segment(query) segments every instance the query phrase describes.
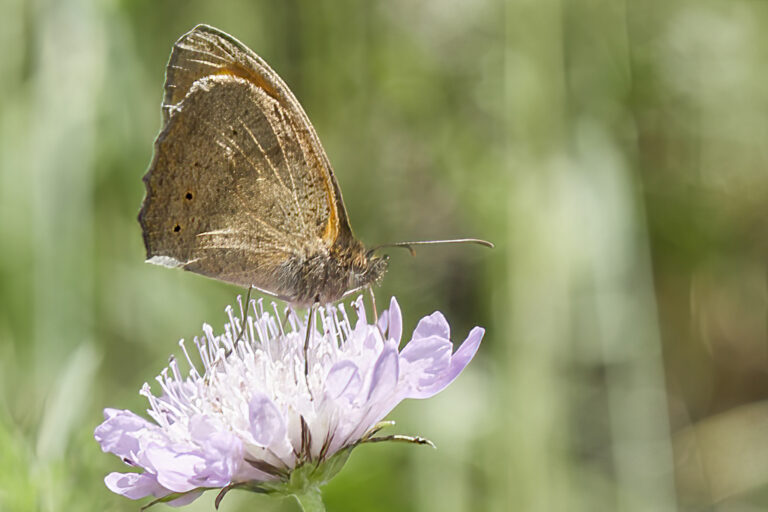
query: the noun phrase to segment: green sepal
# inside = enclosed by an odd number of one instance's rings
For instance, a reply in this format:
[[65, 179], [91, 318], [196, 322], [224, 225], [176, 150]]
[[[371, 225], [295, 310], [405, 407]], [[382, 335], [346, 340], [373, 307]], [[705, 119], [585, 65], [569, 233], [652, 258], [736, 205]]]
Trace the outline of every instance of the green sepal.
[[303, 464], [295, 468], [290, 474], [287, 481], [268, 482], [264, 482], [259, 485], [263, 490], [269, 494], [291, 495], [302, 494], [308, 490], [320, 487], [332, 479], [335, 475], [339, 473], [348, 459], [354, 446], [350, 446], [341, 450], [328, 459], [319, 463], [310, 461]]
[[296, 468], [284, 479], [267, 482], [251, 483], [247, 482], [231, 484], [221, 489], [215, 500], [217, 510], [223, 498], [230, 490], [239, 489], [280, 497], [294, 497], [305, 507], [307, 503], [321, 503], [319, 496], [319, 487], [325, 484], [338, 474], [348, 459], [352, 450], [357, 445], [353, 445], [341, 450], [325, 461], [319, 462], [306, 462]]

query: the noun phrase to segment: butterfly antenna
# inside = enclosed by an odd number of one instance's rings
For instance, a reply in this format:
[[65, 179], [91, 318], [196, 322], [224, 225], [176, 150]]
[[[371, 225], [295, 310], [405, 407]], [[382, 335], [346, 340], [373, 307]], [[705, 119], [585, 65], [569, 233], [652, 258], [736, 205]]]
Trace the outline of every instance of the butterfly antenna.
[[407, 249], [413, 257], [415, 253], [413, 246], [420, 245], [453, 244], [476, 244], [491, 248], [495, 247], [493, 243], [485, 240], [472, 238], [466, 238], [462, 239], [434, 240], [400, 242], [378, 245], [368, 251], [369, 255], [377, 250], [388, 247], [399, 247]]

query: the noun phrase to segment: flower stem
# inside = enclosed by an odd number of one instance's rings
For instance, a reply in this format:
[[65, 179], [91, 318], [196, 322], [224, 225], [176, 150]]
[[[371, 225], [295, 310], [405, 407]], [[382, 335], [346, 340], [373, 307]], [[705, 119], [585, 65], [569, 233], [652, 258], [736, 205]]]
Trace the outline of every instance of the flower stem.
[[299, 503], [303, 512], [325, 512], [325, 507], [322, 501], [320, 490], [316, 487], [309, 487], [302, 493], [297, 493], [293, 495]]

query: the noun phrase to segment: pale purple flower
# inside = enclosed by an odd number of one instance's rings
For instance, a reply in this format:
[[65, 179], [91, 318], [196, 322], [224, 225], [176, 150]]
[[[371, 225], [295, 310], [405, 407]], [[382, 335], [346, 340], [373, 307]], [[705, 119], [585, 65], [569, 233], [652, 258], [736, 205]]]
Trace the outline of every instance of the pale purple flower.
[[264, 310], [260, 302], [252, 301], [243, 336], [237, 342], [240, 322], [229, 307], [225, 334], [217, 336], [209, 325], [203, 325], [204, 337], [196, 340], [194, 352], [180, 342], [189, 372], [184, 376], [174, 358], [158, 377], [160, 396], [154, 395], [146, 383], [140, 392], [149, 400], [151, 422], [127, 410], [105, 409], [105, 421], [96, 428], [95, 436], [104, 451], [113, 453], [140, 472], [111, 473], [104, 479], [108, 489], [132, 499], [153, 496], [176, 506], [191, 502], [205, 490], [238, 487], [265, 492], [290, 492], [298, 485], [321, 485], [340, 469], [352, 448], [363, 442], [392, 439], [426, 442], [419, 438], [399, 436], [376, 437], [382, 419], [403, 399], [432, 397], [455, 379], [476, 353], [485, 330], [476, 326], [455, 353], [449, 335], [448, 323], [439, 311], [421, 320], [408, 343], [398, 351], [402, 330], [401, 312], [395, 298], [376, 324], [367, 323], [361, 297], [353, 305], [358, 317], [353, 327], [342, 304], [318, 309], [322, 331], [313, 332], [306, 359], [309, 373], [305, 375], [304, 343], [307, 323], [290, 310], [284, 324], [277, 315]]

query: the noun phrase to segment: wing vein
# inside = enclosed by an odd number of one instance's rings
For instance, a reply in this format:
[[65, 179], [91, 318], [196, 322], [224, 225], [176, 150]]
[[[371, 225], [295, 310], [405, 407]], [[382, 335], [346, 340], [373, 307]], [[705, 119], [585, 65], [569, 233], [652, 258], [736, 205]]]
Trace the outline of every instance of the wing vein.
[[222, 56], [209, 51], [185, 45], [179, 44], [178, 43], [174, 46], [184, 51], [187, 51], [197, 53], [211, 57], [219, 60], [226, 63], [230, 61], [226, 58]]
[[[241, 122], [256, 146], [267, 161], [280, 184], [287, 190], [289, 190], [278, 173], [277, 169], [258, 140], [242, 119], [239, 118]], [[280, 143], [279, 138], [263, 108], [257, 103], [252, 96], [250, 99], [259, 112], [269, 124], [271, 130], [275, 138], [278, 142], [278, 146]], [[286, 167], [289, 167], [288, 161], [283, 153], [283, 155]]]
[[[214, 130], [214, 132], [218, 132], [223, 141], [219, 141], [219, 145], [222, 147], [234, 148], [257, 173], [261, 174], [258, 167], [245, 152], [232, 138], [225, 135], [210, 122], [204, 119], [205, 124]], [[278, 173], [276, 168], [269, 158], [266, 152], [242, 119], [238, 118], [243, 126], [249, 134], [257, 148], [261, 153], [269, 165], [278, 181], [285, 191], [289, 190]], [[267, 223], [258, 217], [254, 216], [252, 210], [237, 188], [235, 188], [235, 194], [246, 212], [250, 214], [250, 218], [262, 224], [277, 233], [284, 236], [289, 233]], [[290, 218], [282, 203], [278, 200], [276, 203], [286, 218]], [[297, 210], [300, 214], [301, 209]], [[299, 215], [300, 219], [303, 216]]]
[[[300, 136], [294, 125], [294, 124], [290, 118], [286, 120], [281, 110], [280, 113], [284, 120], [284, 124], [288, 126], [293, 134], [297, 142], [302, 154], [304, 162], [308, 164], [306, 169], [313, 169], [313, 166], [309, 165], [310, 160], [304, 146], [300, 140]], [[315, 213], [318, 217], [323, 213], [320, 211], [321, 203], [317, 201]], [[328, 205], [330, 215], [330, 209], [334, 207], [333, 203]], [[313, 156], [315, 156], [313, 152]]]
[[[264, 116], [267, 120], [275, 136], [286, 166], [286, 170], [289, 176], [292, 186], [291, 191], [300, 221], [305, 232], [307, 231], [307, 227], [306, 223], [296, 190], [296, 186], [291, 165], [285, 150], [282, 138], [278, 133], [278, 130], [269, 115], [264, 111]], [[279, 122], [284, 120], [281, 109], [277, 109], [280, 119], [276, 120]], [[282, 133], [283, 137], [287, 136], [286, 130], [284, 129], [285, 123], [280, 123], [283, 127]], [[297, 137], [296, 142], [300, 144]]]
[[220, 44], [220, 37], [216, 36], [209, 38], [207, 33], [203, 32], [196, 32], [197, 36], [206, 41], [212, 44], [224, 53], [228, 57], [230, 61], [233, 61], [231, 52], [225, 47]]
[[[263, 156], [272, 170], [276, 178], [280, 184], [284, 189], [289, 190], [289, 189], [282, 180], [277, 170], [264, 149], [246, 127], [246, 131], [248, 131], [255, 143], [257, 148]], [[249, 157], [245, 153], [232, 139], [228, 137], [228, 138], [241, 155], [247, 160], [256, 171], [260, 174], [260, 172], [257, 167]]]
[[213, 62], [207, 61], [202, 59], [198, 59], [188, 58], [189, 59], [185, 59], [189, 62], [194, 62], [199, 64], [203, 64], [209, 66], [217, 68], [220, 67], [220, 64]]

